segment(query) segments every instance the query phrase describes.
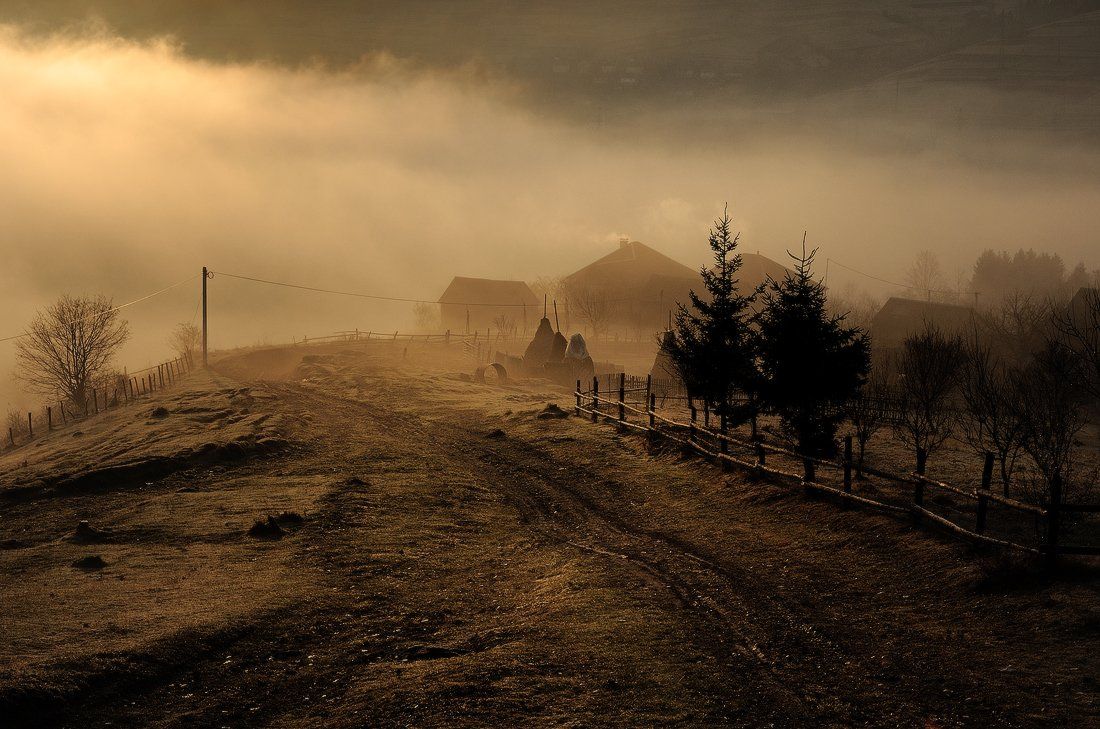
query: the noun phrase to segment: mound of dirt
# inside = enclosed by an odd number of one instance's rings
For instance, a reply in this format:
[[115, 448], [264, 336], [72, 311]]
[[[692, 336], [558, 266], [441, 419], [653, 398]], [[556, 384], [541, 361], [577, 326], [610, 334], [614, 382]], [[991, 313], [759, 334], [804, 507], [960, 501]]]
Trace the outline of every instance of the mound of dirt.
[[286, 533], [274, 517], [268, 516], [267, 518], [258, 520], [252, 525], [248, 531], [248, 536], [261, 539], [279, 539]]
[[73, 567], [84, 570], [97, 570], [102, 569], [108, 565], [99, 555], [90, 555], [80, 558], [72, 563]]
[[82, 520], [78, 524], [69, 540], [76, 543], [99, 543], [105, 541], [109, 534], [109, 532], [92, 527], [88, 521]]
[[537, 419], [557, 419], [569, 417], [569, 412], [563, 410], [555, 403], [548, 403], [543, 411], [539, 412], [536, 416]]
[[276, 516], [268, 516], [264, 519], [257, 520], [248, 531], [249, 536], [261, 539], [280, 539], [290, 530], [300, 527], [305, 521], [303, 516], [297, 512], [285, 511]]
[[167, 408], [163, 406], [158, 406], [150, 412], [150, 416], [154, 418], [161, 419], [165, 418], [170, 414]]

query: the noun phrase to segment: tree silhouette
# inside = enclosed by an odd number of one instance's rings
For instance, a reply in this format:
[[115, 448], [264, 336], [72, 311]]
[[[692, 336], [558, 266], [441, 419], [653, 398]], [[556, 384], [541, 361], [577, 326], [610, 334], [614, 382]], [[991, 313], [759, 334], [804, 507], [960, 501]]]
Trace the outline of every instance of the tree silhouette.
[[127, 324], [113, 307], [110, 300], [103, 297], [73, 297], [66, 295], [37, 314], [17, 345], [18, 376], [36, 393], [47, 395], [60, 392], [75, 405], [85, 409], [90, 386], [108, 373], [111, 361], [129, 335]]
[[[766, 408], [779, 416], [782, 433], [806, 456], [819, 457], [831, 454], [835, 448], [834, 439], [838, 425], [845, 415], [844, 405], [857, 395], [866, 378], [870, 363], [870, 345], [866, 334], [857, 328], [844, 327], [844, 316], [832, 316], [828, 313], [825, 287], [811, 275], [816, 249], [807, 253], [804, 240], [801, 256], [788, 253], [795, 262], [795, 271], [787, 273], [782, 281], [769, 280], [763, 295], [764, 305], [759, 315], [759, 363], [763, 377], [762, 396]], [[809, 459], [805, 463], [807, 481], [814, 478], [813, 463]]]
[[722, 217], [715, 221], [708, 240], [714, 259], [714, 268], [703, 268], [701, 274], [708, 299], [690, 291], [690, 306], [678, 304], [673, 336], [668, 343], [668, 352], [689, 393], [704, 400], [725, 424], [745, 421], [754, 411], [753, 405], [736, 406], [734, 397], [739, 393], [748, 394], [752, 403], [758, 382], [752, 326], [752, 306], [760, 289], [744, 294], [740, 293], [736, 274], [742, 264], [742, 255], [735, 253], [740, 234], [732, 234], [729, 213], [724, 210]]

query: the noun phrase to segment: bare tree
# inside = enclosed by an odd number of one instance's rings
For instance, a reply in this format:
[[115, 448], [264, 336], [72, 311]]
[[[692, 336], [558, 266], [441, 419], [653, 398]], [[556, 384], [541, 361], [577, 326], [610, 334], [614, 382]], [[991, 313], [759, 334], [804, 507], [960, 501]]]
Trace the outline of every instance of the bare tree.
[[1073, 454], [1076, 438], [1084, 426], [1084, 400], [1080, 377], [1083, 364], [1075, 353], [1057, 341], [1050, 340], [1040, 352], [1036, 353], [1027, 367], [1020, 370], [1014, 376], [1014, 395], [1021, 413], [1023, 447], [1049, 486], [1058, 477], [1069, 488]]
[[898, 437], [915, 451], [917, 472], [923, 474], [928, 456], [942, 445], [953, 433], [956, 415], [951, 406], [951, 400], [957, 386], [959, 372], [965, 360], [963, 342], [959, 336], [946, 336], [935, 327], [929, 326], [924, 331], [905, 340], [899, 364], [899, 416], [893, 427]]
[[440, 308], [438, 304], [424, 303], [416, 303], [413, 307], [413, 311], [416, 328], [422, 332], [434, 332], [439, 330], [442, 326]]
[[933, 294], [944, 288], [942, 267], [937, 256], [931, 251], [925, 250], [918, 253], [913, 264], [906, 273], [906, 282], [914, 294], [932, 300]]
[[[540, 300], [544, 299], [548, 302], [560, 301], [564, 304], [568, 301], [570, 292], [565, 280], [561, 277], [540, 276], [528, 285], [532, 291]], [[570, 331], [570, 306], [563, 306], [563, 317], [564, 331]], [[540, 309], [535, 317], [532, 321], [538, 321], [542, 313]]]
[[996, 353], [1009, 357], [1012, 363], [1019, 365], [1026, 363], [1032, 354], [1042, 348], [1049, 332], [1055, 307], [1049, 299], [1042, 299], [1026, 293], [1015, 291], [1005, 295], [998, 305], [979, 313], [978, 324], [989, 339]]
[[112, 360], [129, 335], [127, 323], [122, 320], [109, 299], [102, 297], [73, 297], [66, 295], [36, 315], [23, 336], [17, 342], [17, 375], [31, 390], [44, 396], [60, 392], [78, 407], [85, 407], [90, 386], [108, 372]]
[[851, 424], [854, 437], [857, 445], [856, 462], [856, 477], [862, 479], [867, 443], [889, 422], [890, 404], [889, 373], [887, 363], [874, 363], [857, 396], [848, 402], [845, 409], [847, 417]]
[[866, 332], [870, 332], [873, 317], [882, 307], [882, 301], [869, 293], [850, 283], [839, 289], [829, 289], [828, 294], [829, 313], [835, 317], [843, 317], [849, 325], [857, 327]]
[[605, 292], [589, 287], [580, 286], [570, 289], [568, 301], [572, 312], [586, 325], [593, 339], [598, 339], [600, 335], [606, 331], [612, 315], [612, 305]]
[[993, 352], [991, 346], [976, 331], [968, 343], [961, 389], [967, 412], [962, 421], [963, 435], [968, 444], [981, 454], [992, 452], [998, 461], [1003, 493], [1009, 495], [1010, 483], [1017, 459], [1023, 446], [1024, 427], [1016, 394], [1017, 372]]
[[1082, 372], [1086, 389], [1094, 401], [1100, 400], [1100, 288], [1087, 288], [1074, 298], [1068, 307], [1054, 317], [1054, 327], [1063, 337], [1068, 347], [1081, 358], [1084, 368]]
[[201, 329], [193, 323], [181, 322], [174, 328], [168, 339], [168, 344], [177, 355], [187, 361], [191, 361], [201, 346]]

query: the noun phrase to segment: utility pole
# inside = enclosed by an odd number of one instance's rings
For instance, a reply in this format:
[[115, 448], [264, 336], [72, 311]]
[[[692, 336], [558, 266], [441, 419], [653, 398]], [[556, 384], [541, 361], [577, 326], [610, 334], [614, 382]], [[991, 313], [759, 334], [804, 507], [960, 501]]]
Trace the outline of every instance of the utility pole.
[[208, 270], [205, 265], [202, 269], [202, 345], [203, 365], [204, 369], [207, 365], [208, 340], [207, 319], [207, 288]]

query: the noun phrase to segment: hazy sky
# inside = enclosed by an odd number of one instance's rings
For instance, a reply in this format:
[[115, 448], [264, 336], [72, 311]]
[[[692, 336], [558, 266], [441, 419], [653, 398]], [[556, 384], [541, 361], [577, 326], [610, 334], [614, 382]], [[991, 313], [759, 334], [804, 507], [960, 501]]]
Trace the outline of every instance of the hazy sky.
[[[906, 129], [833, 115], [791, 118], [781, 110], [729, 106], [678, 109], [617, 125], [574, 125], [516, 103], [517, 84], [468, 65], [448, 72], [414, 71], [385, 55], [344, 70], [220, 64], [189, 59], [168, 43], [134, 44], [103, 35], [31, 40], [11, 26], [0, 30], [0, 233], [3, 335], [19, 332], [37, 306], [63, 292], [105, 293], [122, 302], [195, 274], [203, 264], [222, 271], [397, 296], [436, 298], [453, 275], [522, 278], [566, 274], [612, 249], [621, 234], [643, 241], [694, 267], [706, 262], [705, 230], [727, 200], [746, 248], [781, 260], [805, 230], [826, 256], [886, 278], [899, 278], [916, 249], [933, 249], [949, 273], [968, 266], [983, 248], [1036, 247], [1100, 268], [1100, 184], [1094, 151], [1000, 137], [963, 138], [918, 125]], [[216, 278], [211, 283], [213, 345], [229, 346], [344, 329], [405, 327], [410, 307], [304, 294]], [[133, 369], [167, 355], [163, 341], [171, 324], [195, 317], [198, 281], [126, 313], [136, 333], [122, 359]], [[0, 403], [19, 403], [9, 382], [12, 345], [0, 344]]]

